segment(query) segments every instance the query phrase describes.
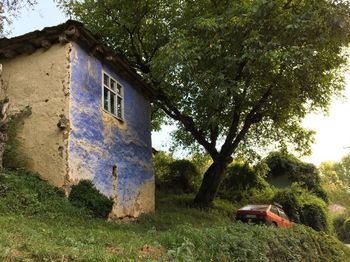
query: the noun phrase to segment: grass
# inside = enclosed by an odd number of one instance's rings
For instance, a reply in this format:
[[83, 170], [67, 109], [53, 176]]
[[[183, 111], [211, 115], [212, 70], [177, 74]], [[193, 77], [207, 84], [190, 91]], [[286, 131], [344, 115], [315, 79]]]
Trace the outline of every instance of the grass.
[[232, 220], [232, 212], [237, 208], [227, 201], [219, 200], [215, 203], [215, 208], [207, 212], [189, 208], [193, 195], [169, 195], [157, 192], [157, 211], [153, 214], [143, 215], [138, 221], [131, 223], [109, 223], [101, 219], [93, 218], [88, 210], [72, 206], [59, 189], [49, 186], [37, 176], [23, 170], [17, 171], [7, 171], [0, 176], [0, 261], [11, 261], [253, 261], [348, 261], [350, 250], [334, 238], [323, 233], [319, 233], [302, 226], [297, 226], [292, 229], [276, 229], [237, 223]]

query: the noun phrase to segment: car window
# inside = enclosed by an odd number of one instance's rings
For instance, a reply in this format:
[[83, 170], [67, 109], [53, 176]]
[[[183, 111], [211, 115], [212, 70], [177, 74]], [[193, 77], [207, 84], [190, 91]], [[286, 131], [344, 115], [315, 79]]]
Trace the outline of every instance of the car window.
[[281, 210], [279, 210], [280, 214], [280, 216], [284, 219], [289, 220], [285, 213]]
[[270, 210], [270, 211], [276, 215], [279, 215], [278, 209], [276, 207], [272, 206]]

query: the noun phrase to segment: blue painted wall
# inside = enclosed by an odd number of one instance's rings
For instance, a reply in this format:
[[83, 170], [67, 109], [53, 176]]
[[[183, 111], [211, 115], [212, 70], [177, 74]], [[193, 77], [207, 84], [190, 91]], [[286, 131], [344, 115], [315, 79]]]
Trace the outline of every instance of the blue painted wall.
[[[154, 181], [154, 174], [152, 164], [150, 115], [150, 103], [143, 95], [94, 57], [89, 55], [81, 48], [77, 44], [73, 43], [71, 55], [70, 111], [69, 117], [71, 126], [68, 151], [69, 173], [70, 179], [75, 182], [80, 179], [91, 179], [99, 190], [108, 196], [113, 196], [117, 193], [119, 205], [125, 205], [137, 197], [142, 186], [149, 181]], [[124, 91], [124, 122], [119, 121], [102, 110], [102, 90], [101, 86], [102, 80], [102, 69], [122, 84]], [[114, 193], [112, 170], [115, 164], [118, 168], [117, 192]]]

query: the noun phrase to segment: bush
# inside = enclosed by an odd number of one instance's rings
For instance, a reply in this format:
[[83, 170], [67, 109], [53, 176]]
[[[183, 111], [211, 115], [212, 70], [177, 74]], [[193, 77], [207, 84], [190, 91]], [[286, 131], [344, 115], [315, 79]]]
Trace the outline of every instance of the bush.
[[328, 196], [326, 192], [321, 185], [321, 180], [319, 172], [315, 165], [309, 163], [305, 163], [301, 161], [294, 156], [290, 154], [282, 152], [272, 152], [265, 160], [266, 164], [268, 165], [270, 170], [267, 175], [268, 179], [273, 178], [284, 176], [288, 177], [289, 183], [299, 183], [303, 187], [308, 190], [312, 192], [326, 202], [328, 202]]
[[349, 218], [344, 221], [343, 230], [343, 236], [344, 242], [350, 243], [350, 218]]
[[336, 216], [333, 220], [333, 225], [334, 231], [339, 240], [344, 241], [344, 223], [346, 219], [346, 218], [343, 214]]
[[169, 176], [170, 172], [170, 165], [174, 160], [174, 159], [171, 154], [168, 154], [164, 152], [158, 152], [154, 155], [153, 159], [153, 163], [155, 174], [155, 184], [157, 189], [161, 189], [164, 185], [165, 182]]
[[270, 189], [267, 183], [259, 174], [254, 168], [250, 167], [248, 163], [244, 162], [237, 162], [231, 165], [230, 165], [221, 184], [218, 194], [219, 197], [235, 202], [241, 201], [268, 202], [271, 198]]
[[30, 216], [35, 215], [44, 217], [45, 219], [62, 216], [66, 218], [67, 216], [74, 217], [78, 216], [86, 218], [89, 213], [84, 210], [75, 208], [66, 198], [62, 189], [49, 185], [36, 174], [22, 169], [15, 170], [4, 170], [4, 173], [0, 174], [0, 214], [12, 213], [19, 214], [26, 216]]
[[315, 204], [307, 204], [303, 206], [302, 210], [301, 223], [310, 227], [317, 231], [328, 231], [327, 219], [327, 215], [321, 207]]
[[197, 192], [199, 188], [201, 181], [202, 177], [201, 175], [193, 163], [188, 160], [176, 160], [169, 165], [170, 171], [169, 175], [167, 179], [167, 187], [172, 190], [176, 192], [191, 193]]
[[308, 191], [299, 184], [294, 182], [291, 189], [286, 189], [278, 191], [274, 196], [273, 201], [281, 204], [283, 208], [289, 217], [291, 219], [295, 222], [304, 224], [318, 231], [330, 232], [332, 227], [330, 221], [327, 206], [324, 201]]
[[78, 184], [73, 186], [69, 196], [69, 200], [73, 205], [90, 210], [93, 216], [105, 219], [107, 218], [112, 209], [113, 201], [109, 198], [105, 196], [98, 191], [90, 180], [81, 180]]
[[291, 220], [297, 223], [300, 223], [300, 219], [301, 207], [296, 195], [290, 190], [282, 190], [277, 192], [273, 198], [273, 202], [279, 203], [283, 208], [286, 213]]
[[156, 176], [156, 187], [161, 190], [173, 192], [178, 193], [195, 193], [199, 188], [202, 178], [201, 174], [196, 167], [191, 161], [187, 160], [174, 160], [171, 155], [163, 153], [158, 153], [154, 158], [154, 165]]
[[350, 243], [350, 223], [349, 218], [344, 214], [343, 214], [336, 216], [333, 220], [333, 224], [334, 230], [338, 239], [344, 242], [349, 243]]

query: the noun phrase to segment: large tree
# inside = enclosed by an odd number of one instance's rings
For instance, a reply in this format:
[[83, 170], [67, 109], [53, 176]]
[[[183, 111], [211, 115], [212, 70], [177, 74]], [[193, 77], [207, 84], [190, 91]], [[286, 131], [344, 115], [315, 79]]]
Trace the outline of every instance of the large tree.
[[37, 4], [37, 0], [0, 0], [0, 36], [4, 36], [4, 34], [8, 33], [6, 30], [6, 26], [10, 25], [13, 21], [13, 19], [17, 17], [20, 13], [20, 11], [24, 8], [32, 7], [36, 5]]
[[313, 133], [300, 127], [300, 121], [308, 112], [327, 109], [331, 96], [343, 89], [342, 67], [347, 60], [343, 47], [349, 44], [349, 6], [342, 1], [326, 0], [142, 0], [127, 1], [123, 0], [96, 0], [67, 1], [61, 0], [61, 4], [70, 15], [85, 23], [88, 28], [100, 34], [104, 42], [124, 55], [155, 91], [154, 108], [160, 108], [169, 117], [177, 121], [179, 128], [175, 135], [176, 140], [185, 147], [201, 147], [211, 156], [213, 163], [205, 173], [200, 189], [194, 201], [200, 207], [210, 206], [216, 194], [226, 168], [234, 156], [241, 152], [254, 152], [258, 149], [272, 143], [283, 146], [294, 145], [295, 149], [307, 154]]

